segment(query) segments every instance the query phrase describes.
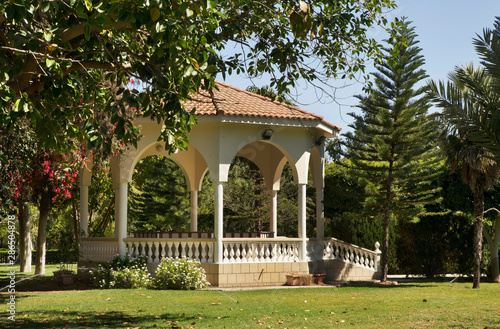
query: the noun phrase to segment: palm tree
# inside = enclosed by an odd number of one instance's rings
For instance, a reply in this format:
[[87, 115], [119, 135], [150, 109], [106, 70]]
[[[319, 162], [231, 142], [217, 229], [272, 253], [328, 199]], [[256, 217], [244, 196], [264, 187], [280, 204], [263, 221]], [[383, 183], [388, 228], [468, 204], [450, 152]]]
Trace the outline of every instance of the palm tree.
[[429, 84], [433, 101], [444, 110], [442, 117], [446, 128], [442, 136], [443, 148], [452, 171], [460, 168], [463, 181], [470, 186], [474, 197], [474, 273], [473, 288], [479, 288], [480, 280], [480, 266], [482, 258], [482, 252], [484, 201], [484, 192], [498, 183], [499, 167], [494, 154], [485, 146], [489, 145], [487, 137], [483, 130], [473, 123], [479, 118], [483, 118], [499, 100], [500, 96], [494, 89], [494, 79], [482, 68], [475, 69], [472, 65], [458, 67], [449, 76], [449, 81], [446, 85], [442, 82], [436, 83], [432, 81]]

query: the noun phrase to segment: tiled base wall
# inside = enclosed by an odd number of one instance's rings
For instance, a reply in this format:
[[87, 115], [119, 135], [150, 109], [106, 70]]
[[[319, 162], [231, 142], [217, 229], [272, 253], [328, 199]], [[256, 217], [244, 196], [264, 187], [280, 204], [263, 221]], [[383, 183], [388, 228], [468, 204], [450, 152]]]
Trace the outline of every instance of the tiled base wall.
[[212, 286], [225, 287], [263, 286], [270, 285], [274, 286], [278, 285], [282, 285], [286, 283], [286, 275], [291, 273], [304, 274], [309, 273], [308, 262], [278, 263], [273, 263], [248, 263], [238, 264], [234, 263], [230, 264], [201, 264], [207, 274], [207, 278]]
[[310, 273], [317, 273], [322, 272], [326, 273], [325, 281], [362, 281], [369, 280], [380, 279], [382, 273], [378, 272], [375, 272], [372, 270], [346, 263], [339, 260], [323, 260], [319, 261], [309, 262], [309, 269]]

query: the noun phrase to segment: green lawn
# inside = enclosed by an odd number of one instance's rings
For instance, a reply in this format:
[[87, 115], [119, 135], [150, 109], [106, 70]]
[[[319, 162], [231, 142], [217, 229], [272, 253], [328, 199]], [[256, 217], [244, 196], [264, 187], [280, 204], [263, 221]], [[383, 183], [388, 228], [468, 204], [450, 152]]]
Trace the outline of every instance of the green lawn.
[[21, 292], [16, 295], [16, 322], [8, 321], [7, 304], [9, 294], [0, 295], [2, 307], [0, 321], [1, 328], [214, 328], [330, 328], [334, 327], [371, 328], [500, 328], [500, 284], [482, 283], [480, 290], [472, 290], [470, 282], [436, 282], [401, 283], [397, 286], [380, 287], [370, 286], [348, 286], [336, 288], [307, 288], [241, 291], [217, 291], [213, 290], [193, 291], [115, 290], [91, 290], [48, 292]]

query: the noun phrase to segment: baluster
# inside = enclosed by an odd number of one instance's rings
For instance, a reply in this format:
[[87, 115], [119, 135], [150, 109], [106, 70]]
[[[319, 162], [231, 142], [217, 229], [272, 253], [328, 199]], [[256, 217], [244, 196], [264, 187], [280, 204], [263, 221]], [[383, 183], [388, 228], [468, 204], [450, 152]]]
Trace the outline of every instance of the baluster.
[[264, 262], [265, 259], [263, 247], [262, 243], [257, 243], [255, 246], [256, 258], [256, 262]]
[[180, 256], [179, 258], [186, 258], [186, 253], [185, 251], [186, 243], [185, 243], [181, 241], [180, 243], [179, 241], [180, 251], [181, 249]]
[[209, 263], [213, 263], [214, 259], [213, 252], [214, 248], [214, 244], [212, 241], [211, 243], [207, 243], [208, 248], [207, 253], [207, 258], [206, 262]]
[[198, 245], [198, 247], [196, 248], [198, 260], [202, 263], [204, 262], [204, 251], [206, 242], [199, 242]]
[[147, 252], [148, 262], [152, 262], [152, 249], [151, 242], [146, 242], [147, 248]]
[[229, 257], [228, 259], [229, 253], [228, 249], [229, 247], [229, 243], [223, 243], [223, 256], [224, 262], [229, 262]]
[[140, 241], [139, 240], [137, 248], [138, 250], [138, 256], [142, 256], [144, 254], [144, 250], [143, 243], [144, 242]]
[[271, 261], [276, 262], [277, 260], [277, 243], [273, 242], [270, 243], [271, 251]]
[[156, 245], [156, 241], [153, 241], [151, 244], [151, 258], [153, 261], [153, 263], [155, 263], [158, 256], [158, 246]]
[[282, 250], [282, 243], [276, 243], [276, 261], [278, 262], [282, 262], [284, 261], [283, 256], [284, 256]]
[[181, 258], [182, 248], [180, 251], [181, 244], [178, 240], [177, 242], [174, 242], [175, 250], [175, 259], [177, 260]]
[[163, 244], [163, 257], [166, 258], [170, 258], [171, 250], [170, 251], [171, 245], [170, 247], [170, 242], [166, 241]]
[[189, 258], [194, 260], [198, 260], [197, 253], [197, 248], [195, 242], [188, 242], [189, 249], [188, 250], [188, 256]]
[[263, 249], [264, 247], [263, 254], [264, 260], [265, 262], [269, 262], [270, 260], [270, 249], [269, 251], [270, 247], [269, 244], [264, 244]]
[[254, 243], [252, 242], [250, 242], [247, 244], [248, 248], [248, 254], [247, 261], [251, 263], [252, 262], [254, 262], [254, 256], [255, 258], [254, 249]]
[[247, 253], [248, 243], [245, 242], [241, 244], [241, 262], [244, 263], [248, 263], [247, 257]]
[[235, 246], [236, 250], [235, 257], [235, 261], [237, 262], [241, 262], [241, 257], [240, 259], [241, 254], [240, 249], [241, 251], [242, 244], [240, 243], [236, 243]]
[[165, 256], [165, 242], [159, 242], [158, 245], [158, 257], [160, 263]]
[[234, 243], [230, 243], [229, 246], [230, 246], [229, 253], [229, 262], [235, 262], [235, 257], [234, 259], [235, 255], [234, 248]]

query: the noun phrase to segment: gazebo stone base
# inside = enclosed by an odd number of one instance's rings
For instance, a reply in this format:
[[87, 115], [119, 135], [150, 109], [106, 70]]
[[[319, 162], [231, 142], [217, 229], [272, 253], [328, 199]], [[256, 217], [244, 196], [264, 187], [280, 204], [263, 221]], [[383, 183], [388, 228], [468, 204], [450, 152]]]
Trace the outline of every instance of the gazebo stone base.
[[[271, 286], [284, 285], [286, 282], [286, 274], [309, 274], [308, 262], [267, 262], [265, 263], [225, 263], [213, 264], [205, 263], [200, 266], [206, 270], [207, 279], [210, 283], [212, 287], [239, 287], [262, 286]], [[152, 263], [148, 264], [149, 273], [154, 273], [158, 263]]]

